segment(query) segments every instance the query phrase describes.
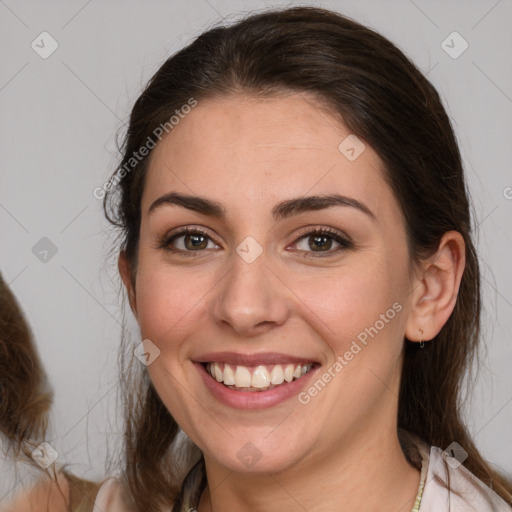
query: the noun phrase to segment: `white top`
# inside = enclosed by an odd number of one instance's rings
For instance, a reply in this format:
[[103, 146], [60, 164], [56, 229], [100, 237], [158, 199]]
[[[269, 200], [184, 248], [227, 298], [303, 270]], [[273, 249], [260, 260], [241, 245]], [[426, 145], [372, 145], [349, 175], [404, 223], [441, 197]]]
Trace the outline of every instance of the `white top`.
[[[443, 453], [441, 449], [436, 447], [431, 447], [429, 451], [420, 449], [426, 474], [419, 512], [512, 512], [512, 507], [507, 505], [505, 501], [463, 466], [458, 464], [455, 459], [443, 458]], [[120, 482], [115, 476], [106, 480], [100, 488], [96, 498], [94, 512], [126, 512], [120, 499]], [[446, 489], [435, 479], [436, 475], [444, 482], [450, 482], [451, 490]], [[460, 497], [454, 491], [460, 492]], [[184, 508], [183, 512], [188, 509]]]
[[[427, 475], [419, 512], [512, 512], [512, 507], [462, 465], [458, 465], [456, 459], [451, 459], [451, 465], [449, 459], [444, 460], [442, 450], [437, 447], [431, 447]], [[434, 477], [437, 475], [445, 482], [450, 482], [451, 491], [446, 490]], [[461, 496], [457, 495], [454, 491], [458, 492]]]

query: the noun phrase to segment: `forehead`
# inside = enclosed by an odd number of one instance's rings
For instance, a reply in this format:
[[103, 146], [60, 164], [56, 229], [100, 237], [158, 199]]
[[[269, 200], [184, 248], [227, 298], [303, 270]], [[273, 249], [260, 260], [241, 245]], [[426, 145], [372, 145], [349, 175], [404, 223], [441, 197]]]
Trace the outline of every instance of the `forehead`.
[[309, 95], [300, 93], [287, 96], [263, 99], [246, 96], [232, 96], [200, 101], [153, 150], [146, 180], [142, 203], [143, 215], [151, 203], [162, 194], [175, 190], [208, 197], [220, 202], [232, 204], [234, 208], [256, 201], [263, 207], [268, 203], [269, 208], [278, 200], [310, 194], [338, 193], [352, 196], [364, 202], [376, 213], [396, 202], [383, 176], [382, 162], [370, 146], [355, 138], [339, 118]]

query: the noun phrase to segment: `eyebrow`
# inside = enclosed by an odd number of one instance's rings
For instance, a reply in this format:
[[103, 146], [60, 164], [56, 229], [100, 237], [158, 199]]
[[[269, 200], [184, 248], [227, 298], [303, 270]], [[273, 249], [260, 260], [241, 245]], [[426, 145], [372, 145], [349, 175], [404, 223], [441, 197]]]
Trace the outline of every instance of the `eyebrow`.
[[[328, 195], [307, 196], [285, 200], [275, 205], [272, 210], [272, 216], [276, 221], [296, 215], [304, 212], [325, 209], [334, 206], [339, 206], [352, 207], [364, 213], [374, 221], [378, 221], [375, 215], [364, 203], [352, 198], [336, 194]], [[222, 204], [218, 202], [198, 196], [185, 195], [175, 192], [170, 192], [156, 199], [151, 205], [148, 211], [148, 215], [152, 213], [157, 209], [165, 205], [177, 205], [202, 214], [223, 220], [226, 218], [226, 211]]]

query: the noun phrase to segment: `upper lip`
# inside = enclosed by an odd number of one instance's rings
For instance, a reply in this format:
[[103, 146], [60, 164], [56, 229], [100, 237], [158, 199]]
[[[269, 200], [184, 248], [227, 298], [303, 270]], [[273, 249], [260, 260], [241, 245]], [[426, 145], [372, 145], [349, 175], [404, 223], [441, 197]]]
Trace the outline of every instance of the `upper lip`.
[[245, 354], [233, 352], [213, 352], [209, 353], [205, 353], [193, 360], [200, 363], [219, 362], [225, 363], [233, 365], [250, 366], [296, 363], [313, 363], [317, 362], [313, 359], [305, 357], [299, 357], [281, 353], [270, 352], [251, 354]]

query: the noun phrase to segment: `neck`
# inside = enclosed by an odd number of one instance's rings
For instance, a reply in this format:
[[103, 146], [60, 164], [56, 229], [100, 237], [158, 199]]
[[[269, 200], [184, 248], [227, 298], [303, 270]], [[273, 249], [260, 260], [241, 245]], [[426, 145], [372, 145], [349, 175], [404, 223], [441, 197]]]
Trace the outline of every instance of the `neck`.
[[400, 446], [395, 424], [384, 428], [380, 427], [371, 432], [366, 429], [356, 429], [357, 433], [346, 437], [329, 451], [329, 456], [311, 460], [275, 473], [239, 474], [218, 466], [213, 461], [205, 459], [208, 484], [199, 501], [198, 512], [225, 512], [233, 510], [259, 512], [284, 512], [302, 510], [317, 512], [328, 510], [351, 511], [356, 510], [381, 511], [384, 502], [387, 509], [408, 512], [413, 508], [419, 484], [420, 472], [409, 464]]

